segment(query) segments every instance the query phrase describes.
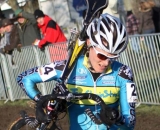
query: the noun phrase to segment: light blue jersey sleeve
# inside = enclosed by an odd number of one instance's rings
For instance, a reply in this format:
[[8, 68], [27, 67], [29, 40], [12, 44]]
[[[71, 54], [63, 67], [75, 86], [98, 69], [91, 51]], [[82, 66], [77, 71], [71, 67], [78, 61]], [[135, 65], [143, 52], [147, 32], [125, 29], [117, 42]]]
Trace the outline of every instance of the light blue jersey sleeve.
[[119, 128], [121, 129], [119, 130], [133, 130], [135, 125], [136, 120], [135, 113], [135, 104], [137, 100], [137, 96], [135, 83], [133, 81], [133, 75], [131, 69], [127, 66], [123, 66], [120, 68], [119, 75], [119, 79], [122, 85], [120, 91], [120, 106], [121, 120], [117, 123]]
[[17, 82], [19, 85], [24, 91], [31, 99], [34, 99], [35, 96], [40, 93], [40, 92], [37, 87], [36, 84], [38, 83], [45, 82], [53, 80], [55, 80], [60, 77], [62, 72], [65, 65], [65, 61], [59, 61], [61, 62], [57, 62], [48, 64], [38, 67], [33, 68], [28, 70], [24, 72], [19, 75], [18, 74], [17, 81]]

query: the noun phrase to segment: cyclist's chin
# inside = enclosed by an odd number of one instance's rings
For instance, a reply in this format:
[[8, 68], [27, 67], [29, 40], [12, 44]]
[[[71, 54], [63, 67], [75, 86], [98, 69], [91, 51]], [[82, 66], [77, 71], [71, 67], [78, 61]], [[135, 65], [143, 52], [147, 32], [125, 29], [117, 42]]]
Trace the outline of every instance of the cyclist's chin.
[[107, 68], [96, 67], [98, 68], [94, 69], [96, 73], [103, 73], [106, 69]]

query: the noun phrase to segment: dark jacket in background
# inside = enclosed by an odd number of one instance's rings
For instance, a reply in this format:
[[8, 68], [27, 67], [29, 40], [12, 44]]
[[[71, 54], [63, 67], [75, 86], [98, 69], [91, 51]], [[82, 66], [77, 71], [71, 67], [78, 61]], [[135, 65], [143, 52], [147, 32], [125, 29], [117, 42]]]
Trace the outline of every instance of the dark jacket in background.
[[4, 54], [3, 50], [4, 46], [3, 44], [5, 43], [3, 43], [4, 39], [4, 34], [1, 34], [0, 37], [0, 53]]
[[8, 44], [4, 46], [4, 48], [6, 52], [6, 53], [10, 53], [15, 49], [13, 48], [17, 48], [18, 44], [22, 44], [20, 42], [20, 38], [19, 37], [17, 25], [13, 25], [12, 30], [10, 33], [9, 39], [10, 43], [8, 46]]
[[153, 21], [156, 28], [155, 29], [156, 33], [160, 33], [160, 7], [153, 7]]
[[26, 18], [27, 19], [25, 23], [25, 24], [22, 25], [18, 24], [19, 32], [19, 34], [22, 46], [27, 46], [32, 45], [32, 44], [36, 39], [40, 39], [41, 38], [40, 33], [40, 32], [37, 26], [37, 22], [33, 14], [28, 13], [26, 12], [22, 12], [22, 17]]
[[[0, 29], [2, 26], [2, 19], [0, 17]], [[1, 39], [3, 36], [4, 35], [0, 33], [0, 41]]]

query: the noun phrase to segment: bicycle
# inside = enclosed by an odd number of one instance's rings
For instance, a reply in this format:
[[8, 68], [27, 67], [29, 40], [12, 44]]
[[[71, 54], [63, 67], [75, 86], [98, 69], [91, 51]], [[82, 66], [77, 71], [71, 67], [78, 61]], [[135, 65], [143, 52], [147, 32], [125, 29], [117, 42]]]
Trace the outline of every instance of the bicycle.
[[[79, 100], [90, 99], [98, 103], [96, 104], [101, 106], [101, 110], [109, 109], [109, 108], [101, 98], [97, 95], [90, 93], [81, 93], [83, 94], [75, 93], [70, 93], [66, 87], [63, 81], [62, 82], [58, 82], [54, 89], [54, 93], [47, 95], [43, 96], [39, 102], [37, 102], [36, 107], [36, 117], [33, 116], [27, 116], [24, 110], [21, 113], [21, 118], [13, 123], [9, 129], [10, 130], [21, 130], [25, 129], [30, 130], [61, 130], [58, 126], [57, 128], [56, 122], [58, 119], [58, 115], [61, 113], [66, 111], [66, 107], [64, 106], [65, 102], [65, 101], [70, 102], [75, 102]], [[85, 112], [91, 119], [94, 123], [99, 125], [103, 123], [100, 118], [98, 118], [94, 115], [90, 109], [86, 109]], [[32, 125], [32, 124], [26, 122], [27, 119], [30, 119], [30, 121], [35, 122], [37, 122], [37, 125], [33, 126]], [[44, 107], [43, 105], [47, 102], [48, 104], [44, 112]], [[39, 123], [36, 118], [37, 117], [38, 117], [40, 122]], [[117, 116], [117, 113], [113, 113], [113, 115]], [[109, 125], [109, 126], [115, 123], [114, 122], [114, 121]], [[52, 123], [51, 125], [50, 127], [50, 123]]]
[[[90, 99], [98, 103], [96, 105], [100, 105], [102, 110], [110, 109], [99, 96], [91, 93], [80, 93], [82, 94], [74, 93], [70, 93], [66, 86], [65, 87], [65, 82], [71, 70], [74, 65], [76, 58], [82, 53], [85, 46], [86, 32], [87, 27], [90, 22], [91, 22], [93, 18], [97, 17], [102, 13], [103, 9], [107, 7], [108, 3], [108, 0], [99, 1], [97, 0], [86, 0], [87, 6], [88, 6], [84, 20], [84, 26], [82, 30], [78, 35], [77, 39], [73, 42], [73, 35], [71, 35], [71, 37], [69, 41], [69, 47], [68, 45], [69, 51], [69, 56], [64, 70], [62, 74], [61, 78], [59, 78], [53, 92], [52, 93], [48, 95], [42, 96], [41, 100], [37, 102], [36, 107], [36, 116], [28, 116], [26, 112], [24, 111], [21, 112], [21, 118], [16, 121], [10, 126], [9, 130], [21, 130], [25, 129], [30, 130], [60, 130], [60, 129], [56, 124], [58, 117], [59, 114], [66, 111], [67, 107], [65, 107], [66, 102], [75, 102], [79, 100], [88, 99]], [[97, 116], [93, 114], [91, 110], [90, 109], [86, 109], [85, 111], [86, 113], [91, 119], [95, 124], [101, 124], [103, 123], [100, 118], [97, 118]], [[114, 119], [108, 126], [109, 127], [113, 124], [115, 123]], [[111, 113], [115, 116], [117, 116], [117, 113]], [[30, 119], [30, 122], [25, 121]]]

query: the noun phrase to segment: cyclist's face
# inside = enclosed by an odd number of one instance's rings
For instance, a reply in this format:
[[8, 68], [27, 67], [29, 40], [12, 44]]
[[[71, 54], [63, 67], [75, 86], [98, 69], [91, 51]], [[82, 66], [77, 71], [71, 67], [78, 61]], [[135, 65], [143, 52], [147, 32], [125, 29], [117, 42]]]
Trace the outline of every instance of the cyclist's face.
[[91, 64], [92, 67], [94, 68], [95, 72], [99, 73], [103, 73], [111, 63], [111, 60], [108, 58], [104, 58], [99, 56], [98, 54], [104, 54], [105, 56], [114, 57], [115, 55], [108, 53], [105, 51], [97, 47], [90, 47], [89, 52], [89, 60]]

